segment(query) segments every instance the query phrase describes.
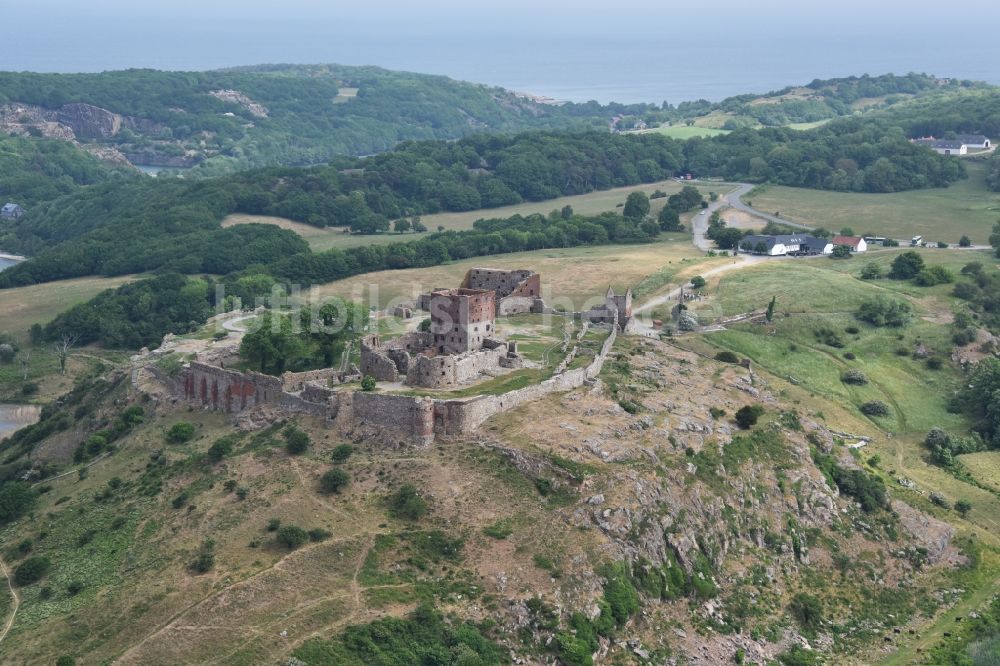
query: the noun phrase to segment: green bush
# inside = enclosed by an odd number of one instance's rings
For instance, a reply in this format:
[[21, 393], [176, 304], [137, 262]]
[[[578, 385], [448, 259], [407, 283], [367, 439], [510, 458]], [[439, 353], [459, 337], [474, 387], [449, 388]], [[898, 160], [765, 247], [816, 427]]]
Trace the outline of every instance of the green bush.
[[377, 381], [373, 376], [369, 375], [365, 375], [362, 379], [361, 383], [361, 387], [363, 391], [372, 391], [376, 389], [377, 385]]
[[338, 493], [350, 483], [350, 476], [340, 468], [335, 468], [329, 470], [322, 475], [319, 482], [321, 492], [325, 494], [331, 494]]
[[48, 557], [40, 556], [34, 556], [25, 560], [15, 569], [13, 579], [14, 583], [19, 586], [24, 586], [32, 584], [40, 580], [47, 574], [51, 567], [51, 562]]
[[868, 384], [869, 381], [867, 377], [861, 370], [855, 369], [850, 369], [842, 373], [841, 377], [841, 381], [846, 384], [857, 385], [863, 385]]
[[212, 569], [215, 561], [214, 550], [215, 545], [213, 540], [207, 538], [201, 545], [195, 556], [188, 566], [189, 570], [197, 574], [204, 573]]
[[611, 614], [618, 626], [624, 625], [627, 620], [639, 610], [639, 594], [628, 576], [622, 563], [617, 563], [606, 570], [606, 581], [604, 587], [604, 597], [610, 609]]
[[331, 458], [334, 463], [342, 463], [347, 461], [352, 454], [354, 450], [353, 446], [349, 444], [340, 444], [334, 448], [331, 454]]
[[425, 499], [419, 494], [414, 486], [410, 484], [404, 484], [389, 497], [388, 503], [390, 517], [413, 521], [418, 520], [426, 514], [429, 508]]
[[877, 327], [887, 326], [892, 327], [902, 327], [911, 319], [912, 309], [908, 302], [891, 298], [880, 294], [874, 298], [863, 301], [859, 306], [855, 314], [856, 318], [869, 323]]
[[715, 356], [715, 360], [726, 363], [735, 364], [739, 364], [739, 357], [735, 353], [731, 351], [726, 350], [718, 352]]
[[908, 251], [901, 254], [894, 259], [890, 267], [889, 277], [893, 279], [913, 279], [924, 267], [924, 261], [921, 255], [914, 251]]
[[76, 661], [74, 657], [67, 655], [63, 655], [58, 657], [55, 663], [55, 666], [76, 666]]
[[883, 277], [883, 272], [881, 266], [876, 263], [872, 262], [867, 264], [863, 267], [860, 275], [861, 279], [868, 280], [875, 280]]
[[849, 259], [852, 255], [852, 251], [850, 246], [846, 245], [838, 245], [833, 248], [832, 254], [831, 252], [830, 257], [833, 259]]
[[195, 426], [187, 422], [177, 422], [166, 432], [166, 441], [171, 444], [182, 444], [188, 442], [194, 437], [195, 431]]
[[206, 455], [211, 462], [216, 463], [232, 453], [236, 437], [232, 435], [227, 435], [216, 440], [209, 448]]
[[696, 289], [700, 289], [706, 286], [706, 281], [704, 277], [700, 276], [695, 276], [690, 280], [692, 288]]
[[309, 541], [309, 534], [303, 529], [294, 525], [286, 525], [277, 530], [276, 536], [276, 541], [290, 550], [294, 550], [300, 547]]
[[735, 414], [735, 419], [738, 426], [743, 429], [749, 429], [758, 422], [759, 418], [766, 412], [761, 405], [748, 405], [739, 409]]
[[937, 265], [922, 269], [914, 278], [914, 281], [917, 285], [927, 287], [942, 284], [946, 284], [954, 282], [954, 274], [943, 266]]
[[889, 406], [885, 403], [881, 401], [876, 400], [863, 403], [859, 408], [862, 413], [868, 416], [877, 416], [881, 417], [888, 416], [890, 412]]
[[793, 598], [789, 606], [790, 613], [807, 637], [813, 637], [822, 626], [823, 618], [823, 607], [821, 601], [815, 596], [805, 593], [798, 593]]
[[286, 451], [292, 455], [299, 455], [305, 453], [308, 449], [310, 445], [310, 438], [306, 433], [294, 426], [290, 426], [284, 430], [284, 436], [286, 440]]

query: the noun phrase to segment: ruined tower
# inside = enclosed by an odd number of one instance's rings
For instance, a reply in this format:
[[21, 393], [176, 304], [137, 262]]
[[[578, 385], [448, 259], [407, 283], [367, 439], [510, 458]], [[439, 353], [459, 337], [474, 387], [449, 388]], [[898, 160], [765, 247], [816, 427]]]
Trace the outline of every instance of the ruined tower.
[[442, 354], [460, 354], [481, 349], [485, 339], [495, 335], [495, 293], [490, 290], [460, 288], [431, 292], [428, 305], [431, 317], [431, 325], [430, 330], [434, 337], [433, 344], [435, 350]]

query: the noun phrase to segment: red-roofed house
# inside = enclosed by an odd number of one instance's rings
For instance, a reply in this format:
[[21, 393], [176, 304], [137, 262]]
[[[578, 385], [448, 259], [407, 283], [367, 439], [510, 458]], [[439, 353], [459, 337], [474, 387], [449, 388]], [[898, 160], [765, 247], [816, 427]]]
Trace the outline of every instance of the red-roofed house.
[[865, 252], [867, 249], [867, 243], [862, 237], [852, 236], [846, 236], [838, 235], [833, 238], [831, 242], [834, 247], [843, 245], [849, 247], [852, 252]]

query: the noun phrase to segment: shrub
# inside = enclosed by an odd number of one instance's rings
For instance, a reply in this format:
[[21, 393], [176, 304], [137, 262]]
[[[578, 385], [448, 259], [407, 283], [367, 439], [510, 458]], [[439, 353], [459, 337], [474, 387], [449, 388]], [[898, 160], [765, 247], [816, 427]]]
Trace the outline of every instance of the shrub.
[[55, 663], [55, 666], [75, 666], [76, 662], [75, 658], [69, 655], [63, 655], [58, 657]]
[[710, 414], [713, 419], [717, 419], [722, 417], [726, 415], [726, 410], [721, 408], [712, 407], [708, 410]]
[[483, 534], [492, 538], [501, 540], [507, 538], [513, 533], [513, 529], [509, 521], [503, 520], [499, 520], [494, 523], [483, 528]]
[[294, 550], [305, 544], [309, 539], [308, 533], [303, 529], [294, 525], [287, 525], [282, 527], [277, 531], [276, 538], [277, 542], [290, 550]]
[[869, 380], [863, 372], [857, 369], [850, 369], [841, 374], [841, 381], [846, 384], [859, 385], [863, 385], [867, 384]]
[[912, 308], [908, 302], [890, 298], [881, 294], [872, 299], [865, 300], [861, 303], [855, 315], [859, 320], [867, 322], [877, 327], [889, 326], [894, 327], [900, 327], [906, 324], [911, 316]]
[[964, 248], [971, 247], [973, 241], [966, 235], [962, 235], [958, 243], [960, 247]]
[[889, 406], [884, 402], [875, 400], [863, 403], [860, 407], [860, 411], [867, 416], [879, 416], [881, 417], [888, 416], [890, 412]]
[[956, 501], [954, 507], [955, 509], [963, 518], [966, 517], [969, 512], [972, 508], [972, 504], [967, 500], [961, 499]]
[[798, 593], [793, 598], [789, 606], [790, 613], [802, 629], [804, 634], [808, 636], [814, 636], [821, 627], [823, 618], [823, 611], [822, 604], [818, 598], [812, 595], [805, 593]]
[[951, 502], [947, 498], [940, 494], [935, 492], [932, 492], [929, 497], [932, 503], [942, 508], [947, 509], [951, 509]]
[[362, 379], [361, 383], [361, 387], [363, 391], [373, 391], [377, 386], [376, 380], [373, 376], [369, 375], [365, 375]]
[[697, 289], [703, 288], [706, 284], [706, 280], [701, 276], [694, 276], [691, 280], [691, 284], [692, 288]]
[[351, 456], [354, 450], [352, 445], [348, 444], [340, 444], [334, 448], [331, 454], [332, 461], [335, 463], [344, 463]]
[[320, 542], [325, 540], [332, 536], [332, 532], [321, 528], [315, 528], [308, 531], [308, 536], [311, 542]]
[[875, 280], [883, 277], [883, 272], [881, 266], [878, 264], [873, 262], [865, 265], [860, 274], [861, 279], [868, 280]]
[[613, 618], [618, 626], [622, 626], [629, 618], [639, 610], [639, 594], [624, 570], [623, 564], [618, 563], [607, 572], [607, 578], [604, 587], [604, 597], [610, 609]]
[[856, 326], [852, 325], [845, 327], [845, 332], [851, 335], [856, 335], [860, 333], [860, 329]]
[[15, 569], [13, 579], [15, 584], [19, 586], [24, 586], [32, 584], [40, 580], [47, 574], [51, 567], [51, 562], [47, 557], [41, 556], [35, 556], [25, 560]]
[[338, 468], [334, 468], [324, 473], [320, 478], [319, 484], [321, 492], [328, 494], [338, 493], [349, 484], [350, 478], [346, 472]]
[[814, 330], [814, 335], [818, 341], [829, 346], [837, 348], [842, 348], [845, 346], [843, 341], [837, 333], [831, 328], [825, 326]]
[[736, 422], [741, 429], [748, 429], [757, 423], [759, 419], [765, 412], [764, 408], [759, 405], [748, 405], [739, 409], [735, 414]]
[[414, 486], [410, 484], [405, 484], [390, 496], [388, 503], [390, 516], [397, 518], [413, 521], [418, 520], [428, 512], [428, 505], [425, 499], [421, 497]]
[[191, 440], [195, 433], [195, 426], [187, 422], [177, 422], [166, 432], [166, 441], [171, 444], [182, 444]]
[[914, 281], [917, 285], [926, 287], [955, 282], [953, 273], [943, 266], [935, 265], [921, 270], [915, 277]]
[[265, 529], [269, 532], [275, 532], [280, 528], [281, 524], [281, 520], [278, 518], [270, 518]]
[[843, 356], [846, 360], [856, 360], [856, 355], [852, 352], [847, 352], [843, 354]]
[[913, 279], [924, 267], [924, 260], [916, 251], [907, 251], [896, 257], [892, 262], [889, 277], [893, 279]]
[[734, 352], [726, 350], [718, 352], [715, 356], [715, 360], [726, 363], [736, 364], [739, 363], [739, 358]]
[[299, 455], [306, 452], [310, 444], [310, 439], [307, 434], [294, 426], [289, 426], [284, 432], [286, 443], [286, 451], [292, 455]]
[[235, 436], [229, 435], [218, 439], [210, 446], [207, 452], [207, 457], [211, 462], [216, 463], [220, 461], [231, 453], [234, 447]]
[[844, 245], [838, 245], [834, 247], [834, 248], [830, 256], [833, 259], [849, 259], [852, 255], [852, 251], [850, 246]]
[[939, 357], [933, 356], [927, 358], [925, 363], [928, 369], [935, 370], [940, 370], [943, 366], [943, 360]]

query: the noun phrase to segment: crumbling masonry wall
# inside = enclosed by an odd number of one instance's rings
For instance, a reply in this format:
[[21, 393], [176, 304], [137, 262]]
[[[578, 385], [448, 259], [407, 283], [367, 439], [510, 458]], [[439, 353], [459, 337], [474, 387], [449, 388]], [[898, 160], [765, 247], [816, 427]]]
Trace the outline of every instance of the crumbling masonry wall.
[[[470, 434], [492, 416], [542, 398], [551, 393], [571, 390], [598, 376], [618, 334], [617, 317], [613, 316], [609, 334], [595, 358], [588, 366], [560, 373], [538, 384], [498, 395], [483, 395], [465, 399], [435, 400], [431, 398], [348, 390], [336, 391], [316, 383], [307, 383], [300, 394], [285, 391], [280, 378], [253, 372], [242, 373], [192, 361], [174, 383], [188, 402], [214, 411], [239, 412], [261, 405], [271, 405], [294, 412], [311, 414], [347, 428], [358, 426], [377, 428], [379, 432], [420, 444], [428, 444], [438, 435]], [[498, 347], [491, 352], [502, 353], [503, 347]]]

